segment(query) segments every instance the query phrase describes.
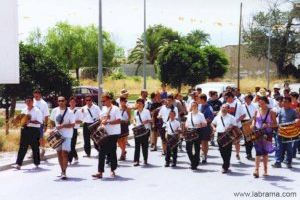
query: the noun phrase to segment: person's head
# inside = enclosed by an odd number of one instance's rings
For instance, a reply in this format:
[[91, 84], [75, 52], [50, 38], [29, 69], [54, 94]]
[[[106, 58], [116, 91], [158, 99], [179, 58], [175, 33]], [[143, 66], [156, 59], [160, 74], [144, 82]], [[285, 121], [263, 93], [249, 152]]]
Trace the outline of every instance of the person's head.
[[288, 88], [284, 89], [283, 93], [284, 97], [289, 97], [290, 95], [290, 90], [291, 89]]
[[287, 109], [291, 107], [291, 103], [292, 101], [291, 97], [286, 96], [288, 97], [283, 97], [282, 107]]
[[165, 92], [166, 92], [166, 84], [162, 83], [164, 84], [161, 84], [162, 91]]
[[284, 97], [280, 96], [275, 99], [277, 102], [279, 107], [282, 107], [283, 98]]
[[58, 99], [58, 106], [61, 108], [65, 108], [67, 104], [66, 99], [64, 96], [59, 96]]
[[33, 95], [35, 100], [39, 101], [42, 97], [41, 92], [39, 89], [35, 89], [37, 90], [34, 90]]
[[252, 101], [254, 97], [253, 96], [251, 93], [248, 93], [245, 97], [245, 101], [248, 105], [251, 104]]
[[231, 86], [227, 86], [226, 88], [226, 92], [232, 92], [232, 87]]
[[200, 104], [205, 104], [207, 102], [207, 98], [206, 94], [202, 93], [204, 94], [200, 94], [199, 96], [199, 100]]
[[215, 91], [211, 91], [211, 99], [213, 100], [217, 100], [218, 98], [218, 93]]
[[173, 94], [169, 94], [167, 98], [167, 105], [169, 106], [173, 105], [174, 101], [174, 97]]
[[33, 106], [33, 96], [28, 96], [25, 98], [25, 102], [28, 108], [32, 108]]
[[141, 98], [146, 99], [148, 97], [148, 93], [147, 90], [143, 89], [142, 91], [141, 89]]
[[93, 96], [87, 95], [85, 97], [85, 101], [86, 105], [90, 106], [94, 103], [93, 102], [92, 100], [93, 100], [92, 97]]
[[127, 103], [127, 98], [123, 97], [120, 97], [120, 106], [122, 107], [126, 107]]
[[222, 116], [225, 116], [228, 112], [230, 106], [227, 104], [223, 104], [221, 107], [220, 111]]
[[110, 107], [112, 104], [112, 97], [110, 93], [106, 92], [102, 95], [101, 102], [103, 106], [105, 106]]
[[261, 88], [257, 86], [256, 88], [255, 86], [255, 93], [258, 93], [259, 92]]
[[171, 110], [169, 114], [169, 116], [172, 121], [175, 120], [176, 114], [174, 110]]
[[202, 88], [198, 87], [197, 89], [196, 87], [196, 91], [198, 92], [198, 95], [202, 94]]
[[140, 98], [136, 100], [136, 106], [138, 110], [142, 110], [144, 107], [145, 102], [144, 99]]
[[73, 96], [69, 98], [69, 104], [71, 108], [74, 108], [76, 105], [76, 98]]
[[280, 88], [279, 84], [275, 84], [273, 87], [273, 91], [275, 95], [276, 94], [280, 93]]
[[292, 100], [292, 102], [297, 102], [298, 98], [299, 98], [299, 94], [296, 92], [292, 92], [291, 91], [290, 96]]
[[179, 100], [183, 100], [183, 96], [179, 93], [178, 92], [175, 96], [176, 99]]
[[226, 92], [225, 94], [225, 98], [227, 103], [232, 103], [234, 100], [234, 96], [232, 92]]
[[285, 89], [289, 89], [289, 82], [287, 81], [284, 82], [284, 87]]
[[159, 91], [158, 90], [155, 94], [155, 101], [157, 102], [161, 102], [161, 96]]
[[129, 94], [129, 93], [126, 89], [122, 89], [120, 95], [121, 96], [126, 97], [124, 98], [128, 98]]
[[259, 99], [258, 103], [261, 108], [266, 108], [268, 106], [269, 102], [268, 98], [265, 96], [261, 96]]
[[151, 100], [155, 100], [156, 94], [155, 92], [152, 92], [150, 95]]
[[198, 112], [198, 103], [194, 101], [194, 102], [191, 103], [191, 111], [194, 113]]

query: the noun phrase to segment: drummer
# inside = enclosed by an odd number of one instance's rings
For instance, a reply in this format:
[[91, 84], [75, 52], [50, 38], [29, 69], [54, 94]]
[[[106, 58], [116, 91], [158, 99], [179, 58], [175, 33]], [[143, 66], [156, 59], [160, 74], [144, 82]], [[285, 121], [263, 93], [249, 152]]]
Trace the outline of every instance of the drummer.
[[[181, 129], [181, 125], [179, 121], [177, 120], [176, 119], [176, 114], [174, 110], [171, 110], [169, 114], [169, 117], [170, 119], [166, 124], [167, 140], [169, 140], [173, 137], [176, 136], [177, 132]], [[172, 153], [172, 167], [176, 167], [177, 161], [177, 154], [178, 148], [177, 144], [172, 150], [171, 148], [168, 144], [167, 147], [165, 160], [166, 162], [165, 167], [169, 167], [170, 163], [170, 158]]]
[[[278, 136], [278, 146], [276, 150], [275, 157], [276, 161], [272, 166], [275, 168], [281, 168], [281, 163], [283, 162], [282, 157], [282, 155], [286, 152], [287, 161], [286, 163], [288, 168], [292, 168], [293, 144], [293, 142], [283, 143], [283, 138], [280, 136]], [[294, 122], [298, 122], [299, 118], [298, 114], [295, 110], [291, 108], [291, 97], [285, 97], [283, 98], [282, 107], [278, 113], [279, 126], [281, 124]]]

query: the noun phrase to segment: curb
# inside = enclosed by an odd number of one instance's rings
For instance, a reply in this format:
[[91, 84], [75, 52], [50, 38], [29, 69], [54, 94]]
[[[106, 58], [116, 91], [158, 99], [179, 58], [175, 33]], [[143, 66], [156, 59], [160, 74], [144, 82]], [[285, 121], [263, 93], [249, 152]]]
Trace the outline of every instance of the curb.
[[[12, 165], [16, 164], [14, 163], [10, 163], [12, 164], [8, 164], [1, 166], [0, 167], [0, 172], [3, 171], [11, 169], [13, 169]], [[45, 160], [55, 158], [57, 157], [57, 153], [56, 152], [54, 153], [50, 153], [52, 154], [45, 155], [45, 159], [47, 159]], [[33, 160], [31, 159], [26, 159], [25, 161], [24, 159], [22, 166], [28, 165], [33, 163]], [[80, 147], [76, 148], [77, 152], [80, 152], [84, 150], [84, 147]], [[134, 138], [133, 136], [128, 136], [128, 140], [130, 140]], [[95, 145], [91, 145], [92, 149], [94, 146]]]

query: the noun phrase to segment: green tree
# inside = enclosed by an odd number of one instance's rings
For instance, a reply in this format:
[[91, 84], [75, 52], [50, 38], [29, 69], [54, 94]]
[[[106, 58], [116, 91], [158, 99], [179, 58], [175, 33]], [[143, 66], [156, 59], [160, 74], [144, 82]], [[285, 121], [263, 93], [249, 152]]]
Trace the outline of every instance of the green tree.
[[[0, 89], [0, 106], [6, 109], [6, 121], [7, 123], [9, 118], [14, 116], [15, 105], [17, 99], [24, 99], [28, 95], [32, 94], [32, 93], [35, 88], [39, 88], [45, 96], [54, 95], [54, 96], [63, 95], [67, 97], [71, 96], [72, 90], [72, 84], [74, 84], [73, 80], [69, 75], [67, 70], [66, 70], [54, 59], [46, 54], [45, 49], [31, 45], [20, 43], [20, 84], [7, 84], [3, 85]], [[9, 107], [11, 112], [9, 117]]]
[[186, 38], [185, 36], [185, 41], [190, 45], [197, 47], [201, 47], [206, 45], [209, 44], [210, 35], [201, 30], [195, 30], [187, 34]]
[[219, 78], [223, 77], [227, 71], [228, 67], [229, 61], [224, 52], [221, 51], [221, 50], [214, 46], [205, 46], [205, 47], [201, 49], [204, 53], [208, 61], [209, 75], [209, 77], [210, 79]]
[[177, 43], [173, 42], [164, 49], [158, 57], [157, 63], [159, 70], [159, 74], [160, 80], [164, 83], [171, 85], [173, 87], [177, 88], [180, 93], [182, 84], [193, 86], [202, 82], [206, 80], [209, 74], [209, 71], [206, 58], [204, 52], [197, 48], [191, 45], [184, 43]]
[[255, 56], [259, 58], [268, 58], [267, 52], [268, 48], [268, 37], [271, 32], [271, 60], [276, 64], [277, 68], [277, 72], [279, 76], [286, 75], [286, 66], [292, 62], [294, 55], [300, 52], [300, 48], [299, 31], [297, 31], [295, 22], [299, 21], [300, 16], [299, 11], [296, 7], [288, 11], [284, 11], [280, 10], [280, 4], [278, 4], [278, 1], [274, 1], [270, 8], [268, 12], [259, 12], [253, 16], [252, 21], [247, 30], [243, 34], [244, 41], [248, 47], [248, 51], [250, 55]]
[[[162, 25], [153, 25], [155, 26], [150, 26], [146, 31], [146, 36], [147, 44], [146, 53], [147, 63], [152, 64], [152, 66], [155, 62], [159, 54], [167, 44], [173, 41], [180, 40], [180, 37], [178, 33], [170, 28], [166, 27]], [[139, 69], [143, 62], [144, 43], [143, 41], [144, 35], [143, 35], [137, 40], [136, 45], [132, 51], [131, 52], [128, 58], [128, 63], [132, 63], [137, 64], [137, 68], [135, 74], [137, 75]], [[156, 68], [155, 67], [155, 72], [157, 72]]]
[[[71, 25], [65, 22], [59, 22], [53, 27], [49, 29], [47, 34], [42, 40], [44, 45], [46, 46], [47, 52], [50, 56], [55, 58], [67, 69], [75, 69], [76, 75], [77, 80], [79, 80], [79, 69], [82, 67], [92, 67], [96, 68], [98, 61], [98, 30], [96, 26], [90, 25], [85, 27], [77, 25], [78, 26]], [[116, 67], [117, 62], [115, 60], [115, 55], [117, 48], [120, 48], [111, 40], [110, 36], [107, 32], [103, 32], [103, 63], [104, 69], [111, 67]], [[36, 41], [41, 41], [41, 36], [38, 31], [35, 35], [34, 32], [29, 39], [29, 42], [36, 44]]]

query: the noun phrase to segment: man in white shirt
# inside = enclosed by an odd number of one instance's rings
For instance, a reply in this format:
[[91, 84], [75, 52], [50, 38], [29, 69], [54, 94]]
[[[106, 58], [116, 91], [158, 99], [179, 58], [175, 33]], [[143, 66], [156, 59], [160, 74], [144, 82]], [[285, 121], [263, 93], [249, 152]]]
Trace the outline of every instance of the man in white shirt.
[[82, 123], [83, 113], [80, 111], [81, 110], [76, 108], [76, 98], [74, 97], [72, 97], [69, 99], [69, 103], [70, 107], [69, 108], [71, 112], [75, 115], [75, 125], [73, 130], [73, 134], [71, 142], [71, 150], [69, 154], [69, 163], [71, 164], [73, 160], [74, 157], [75, 159], [75, 163], [79, 162], [78, 161], [78, 155], [76, 150], [76, 146], [78, 134], [78, 130], [80, 127], [81, 121]]
[[[213, 131], [217, 133], [219, 139], [228, 129], [229, 129], [237, 125], [236, 120], [232, 115], [228, 114], [229, 107], [227, 104], [223, 104], [221, 108], [221, 112], [215, 117], [211, 124]], [[227, 173], [230, 166], [230, 161], [232, 149], [232, 143], [229, 143], [227, 146], [223, 147], [219, 142], [219, 147], [220, 153], [222, 157], [223, 161], [222, 169], [222, 173]]]
[[40, 137], [39, 141], [41, 148], [41, 152], [40, 156], [41, 160], [44, 160], [45, 150], [45, 144], [46, 142], [44, 138], [44, 132], [46, 132], [48, 123], [49, 111], [48, 104], [42, 98], [41, 91], [37, 89], [33, 93], [34, 98], [33, 103], [34, 106], [36, 107], [41, 111], [43, 119], [43, 122], [40, 127]]
[[[232, 92], [228, 92], [226, 93], [225, 94], [226, 104], [230, 106], [229, 107], [228, 113], [232, 115], [235, 119], [237, 124], [237, 127], [241, 129], [242, 128], [242, 124], [241, 122], [245, 117], [246, 116], [244, 112], [244, 110], [242, 106], [238, 101], [234, 99], [234, 96]], [[238, 141], [234, 144], [235, 146], [236, 152], [236, 156], [237, 160], [240, 160], [240, 142]]]
[[[64, 142], [56, 149], [57, 151], [58, 158], [61, 169], [61, 173], [60, 177], [64, 180], [67, 179], [66, 172], [68, 164], [68, 155], [71, 150], [71, 139], [73, 135], [73, 129], [75, 125], [75, 117], [74, 113], [67, 108], [67, 102], [65, 97], [61, 96], [59, 97], [58, 98], [58, 107], [54, 108], [51, 113], [50, 117], [51, 123], [51, 128], [55, 128], [60, 133], [64, 140]], [[49, 133], [53, 135], [53, 132]]]
[[120, 127], [121, 119], [121, 115], [120, 111], [118, 107], [112, 104], [112, 99], [110, 95], [111, 94], [106, 93], [102, 95], [102, 101], [103, 107], [104, 105], [100, 118], [101, 116], [101, 126], [104, 127], [108, 135], [109, 135], [106, 140], [103, 144], [100, 144], [99, 148], [98, 171], [99, 172], [91, 176], [97, 179], [103, 178], [101, 177], [104, 172], [105, 160], [106, 156], [109, 156], [109, 158], [111, 169], [111, 176], [115, 178], [115, 171], [117, 168], [117, 152], [116, 154], [117, 146], [117, 142], [118, 138], [121, 133], [121, 125]]
[[167, 100], [167, 104], [162, 106], [158, 114], [158, 118], [161, 118], [163, 121], [163, 128], [157, 131], [159, 131], [160, 138], [161, 136], [163, 151], [163, 155], [165, 155], [166, 151], [166, 145], [165, 126], [166, 124], [169, 120], [169, 114], [172, 109], [175, 113], [175, 118], [178, 119], [178, 115], [179, 116], [177, 107], [176, 107], [173, 105], [174, 101], [174, 96], [172, 95], [168, 95]]
[[33, 153], [33, 157], [34, 163], [37, 168], [40, 163], [39, 140], [40, 130], [39, 132], [40, 127], [43, 122], [42, 114], [40, 110], [37, 108], [33, 106], [33, 97], [27, 97], [25, 101], [27, 108], [26, 108], [22, 110], [22, 114], [28, 115], [28, 116], [30, 120], [24, 125], [26, 126], [21, 128], [21, 136], [19, 149], [17, 157], [16, 166], [12, 166], [19, 170], [21, 167], [25, 156], [29, 145], [31, 146]]
[[[82, 106], [83, 120], [83, 130], [84, 146], [84, 150], [86, 154], [86, 157], [90, 157], [91, 151], [90, 134], [91, 134], [89, 129], [87, 128], [94, 123], [98, 120], [99, 120], [100, 114], [100, 108], [92, 102], [92, 98], [90, 95], [86, 95], [88, 96], [85, 96], [85, 102], [86, 104], [83, 108]], [[96, 145], [95, 146], [96, 148]]]
[[[246, 116], [245, 117], [242, 121], [242, 123], [247, 123], [250, 127], [249, 121], [253, 119], [254, 117], [255, 111], [259, 108], [252, 102], [254, 97], [253, 97], [251, 93], [249, 93], [249, 94], [245, 96], [245, 104], [243, 104], [244, 112]], [[249, 160], [254, 160], [252, 156], [253, 141], [247, 141], [246, 137], [244, 137], [245, 142], [246, 154], [247, 156], [245, 157]], [[244, 124], [243, 127], [245, 126]]]

